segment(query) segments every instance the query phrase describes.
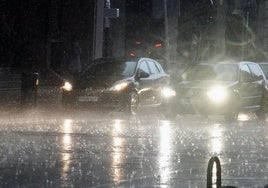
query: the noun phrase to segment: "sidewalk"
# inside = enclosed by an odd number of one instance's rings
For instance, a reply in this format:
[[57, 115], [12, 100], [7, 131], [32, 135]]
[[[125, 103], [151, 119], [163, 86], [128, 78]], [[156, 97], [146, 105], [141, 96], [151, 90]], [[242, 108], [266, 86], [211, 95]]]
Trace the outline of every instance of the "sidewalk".
[[[59, 87], [55, 86], [42, 86], [38, 88], [37, 107], [42, 108], [57, 108], [60, 106], [61, 96], [61, 90]], [[7, 88], [1, 88], [0, 93], [0, 106], [1, 110], [12, 110], [17, 109], [21, 107], [21, 93], [20, 88], [11, 88], [13, 89]]]
[[[0, 68], [0, 106], [1, 112], [12, 109], [21, 108], [21, 74], [17, 72], [13, 72], [8, 69]], [[37, 93], [37, 107], [54, 108], [60, 106], [61, 96], [60, 81], [59, 75], [57, 75], [52, 71], [48, 71], [40, 75], [39, 79], [40, 81]]]

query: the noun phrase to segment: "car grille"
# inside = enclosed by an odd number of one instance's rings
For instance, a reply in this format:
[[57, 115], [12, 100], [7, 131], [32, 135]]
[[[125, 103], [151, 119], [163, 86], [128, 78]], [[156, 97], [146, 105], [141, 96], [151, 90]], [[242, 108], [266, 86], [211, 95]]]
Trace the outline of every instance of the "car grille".
[[206, 90], [204, 89], [192, 89], [194, 88], [188, 89], [183, 89], [185, 88], [181, 89], [180, 90], [178, 93], [180, 97], [193, 98], [194, 96], [194, 98], [203, 96], [206, 92]]
[[87, 89], [83, 89], [78, 92], [80, 96], [81, 95], [100, 95], [108, 92], [110, 90], [107, 88], [85, 88]]

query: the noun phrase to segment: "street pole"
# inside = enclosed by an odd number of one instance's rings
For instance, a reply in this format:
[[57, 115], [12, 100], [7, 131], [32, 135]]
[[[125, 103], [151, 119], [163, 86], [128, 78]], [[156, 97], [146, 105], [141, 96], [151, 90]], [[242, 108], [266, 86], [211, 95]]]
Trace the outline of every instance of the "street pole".
[[118, 18], [119, 16], [119, 9], [117, 8], [111, 8], [111, 4], [110, 0], [106, 0], [105, 2], [104, 11], [104, 37], [103, 56], [106, 57], [111, 57], [112, 55], [112, 38], [110, 28], [111, 30], [110, 22], [110, 18]]
[[216, 41], [214, 55], [221, 55], [221, 57], [224, 57], [226, 52], [225, 45], [225, 22], [226, 14], [224, 8], [224, 4], [223, 0], [220, 0], [217, 6], [217, 16], [216, 18], [217, 22], [216, 27], [216, 31], [215, 38], [217, 42]]
[[164, 15], [165, 31], [165, 43], [166, 49], [165, 56], [167, 68], [169, 71], [170, 65], [170, 56], [169, 49], [170, 51], [169, 36], [168, 20], [167, 0], [163, 0], [164, 2]]
[[[110, 28], [110, 24], [109, 17], [106, 17], [105, 15], [104, 20], [104, 47], [103, 45], [104, 49], [103, 56], [106, 57], [110, 57], [111, 55], [111, 46], [110, 31], [109, 32]], [[105, 7], [106, 9], [110, 9], [110, 4], [111, 6], [110, 0], [106, 0], [105, 3]]]

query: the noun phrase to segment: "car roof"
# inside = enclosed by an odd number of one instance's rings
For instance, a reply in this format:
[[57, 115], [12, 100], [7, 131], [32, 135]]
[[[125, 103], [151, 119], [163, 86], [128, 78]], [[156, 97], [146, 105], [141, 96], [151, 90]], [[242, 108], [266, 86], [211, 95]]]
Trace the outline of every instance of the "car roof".
[[268, 66], [268, 62], [259, 62], [258, 64], [266, 65], [267, 64]]
[[129, 61], [133, 61], [138, 62], [137, 58], [133, 58], [117, 57], [101, 57], [103, 58], [98, 58], [92, 61], [92, 63], [91, 63], [85, 68], [83, 72], [87, 71], [89, 69], [94, 66], [99, 64], [103, 64], [107, 62], [111, 62], [115, 60]]
[[256, 64], [257, 66], [257, 63], [249, 61], [241, 61], [240, 64]]
[[238, 65], [251, 64], [259, 64], [254, 62], [248, 61], [236, 61], [232, 60], [230, 61], [223, 61], [211, 63], [205, 62], [199, 63], [201, 64], [206, 65], [210, 65], [225, 64], [234, 64]]
[[159, 63], [158, 61], [147, 57], [127, 57], [121, 56], [123, 57], [104, 57], [98, 58], [92, 61], [93, 62], [89, 64], [82, 72], [85, 72], [92, 67], [99, 64], [105, 64], [106, 62], [110, 62], [115, 60], [124, 61], [130, 61], [137, 62], [137, 63], [142, 60], [151, 60]]

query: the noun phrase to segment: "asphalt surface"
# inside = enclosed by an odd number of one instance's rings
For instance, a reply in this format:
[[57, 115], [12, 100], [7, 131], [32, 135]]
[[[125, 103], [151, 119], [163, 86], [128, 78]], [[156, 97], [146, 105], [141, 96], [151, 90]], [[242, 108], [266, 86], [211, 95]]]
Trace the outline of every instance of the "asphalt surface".
[[0, 187], [116, 187], [196, 187], [201, 188], [206, 187], [207, 164], [211, 156], [219, 156], [222, 169], [222, 185], [230, 185], [240, 187], [264, 187], [268, 182], [268, 122], [259, 122], [253, 114], [240, 115], [240, 120], [232, 122], [225, 122], [221, 116], [205, 118], [196, 115], [180, 116], [173, 120], [165, 119], [161, 114], [145, 112], [137, 116], [130, 116], [117, 112], [97, 112], [86, 110], [65, 110], [61, 108], [45, 108], [37, 107], [25, 109], [17, 108], [1, 110], [0, 137]]

